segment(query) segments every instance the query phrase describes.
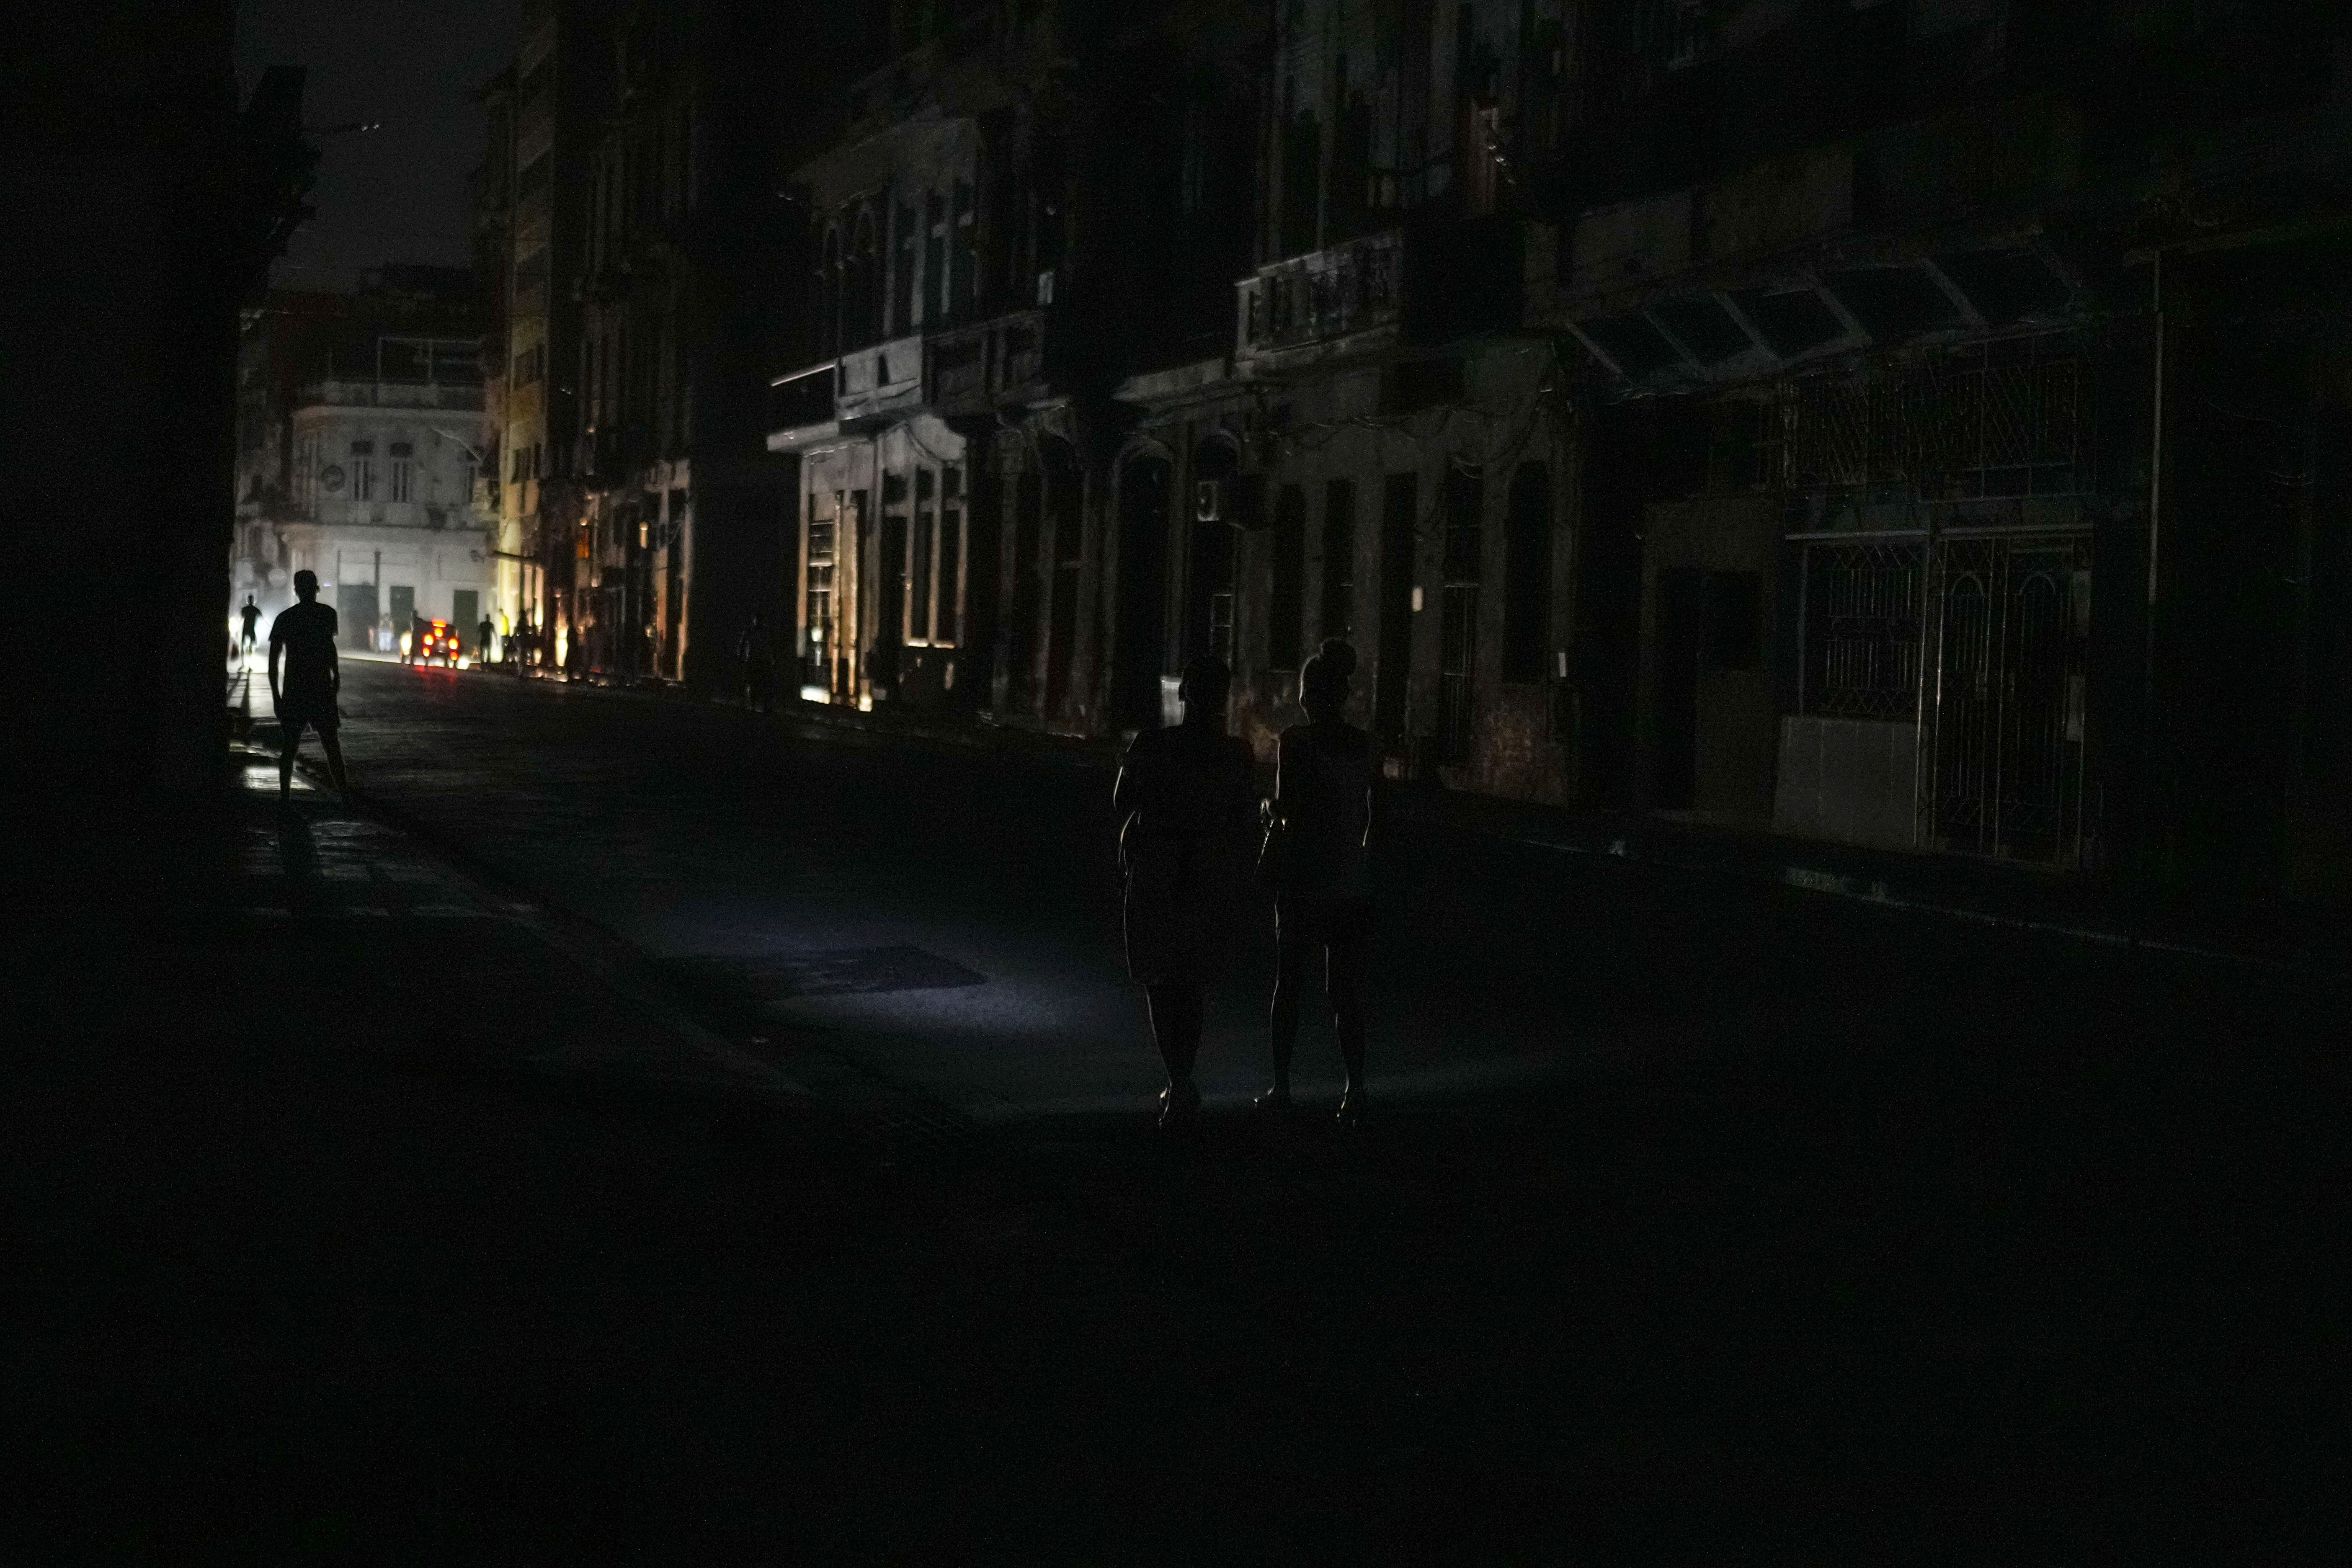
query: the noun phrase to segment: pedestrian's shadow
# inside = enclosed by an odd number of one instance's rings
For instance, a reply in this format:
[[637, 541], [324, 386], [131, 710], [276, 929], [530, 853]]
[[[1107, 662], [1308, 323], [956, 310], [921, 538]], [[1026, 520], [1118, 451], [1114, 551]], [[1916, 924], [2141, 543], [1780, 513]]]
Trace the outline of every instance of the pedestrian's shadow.
[[323, 879], [318, 848], [306, 815], [290, 800], [278, 805], [278, 841], [289, 912], [299, 915], [318, 913], [322, 904]]

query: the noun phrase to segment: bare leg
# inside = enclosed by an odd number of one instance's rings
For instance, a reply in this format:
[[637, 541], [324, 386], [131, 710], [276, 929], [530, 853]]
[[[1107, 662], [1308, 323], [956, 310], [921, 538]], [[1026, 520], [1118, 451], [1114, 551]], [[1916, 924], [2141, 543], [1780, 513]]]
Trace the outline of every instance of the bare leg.
[[283, 732], [280, 765], [281, 804], [290, 800], [292, 774], [302, 727], [299, 723], [281, 721]]
[[1152, 1028], [1171, 1087], [1188, 1086], [1192, 1079], [1202, 1029], [1203, 1000], [1199, 984], [1172, 981], [1147, 987]]
[[1365, 1074], [1367, 1031], [1360, 990], [1365, 945], [1364, 938], [1358, 936], [1330, 942], [1326, 949], [1326, 985], [1333, 1011], [1335, 1029], [1346, 1075], [1346, 1100], [1360, 1100]]
[[337, 731], [331, 727], [319, 731], [320, 743], [328, 761], [331, 776], [339, 794], [348, 795], [348, 787], [346, 774]]
[[1276, 975], [1269, 1010], [1269, 1042], [1273, 1073], [1273, 1084], [1262, 1100], [1277, 1104], [1288, 1097], [1292, 1065], [1299, 1019], [1299, 993], [1304, 982], [1305, 962], [1311, 945], [1291, 931], [1278, 932]]
[[1171, 1129], [1189, 1124], [1197, 1114], [1201, 1099], [1192, 1078], [1202, 1035], [1204, 1006], [1202, 988], [1197, 982], [1173, 982], [1146, 987], [1153, 1032], [1168, 1073], [1169, 1084], [1161, 1098], [1160, 1127]]

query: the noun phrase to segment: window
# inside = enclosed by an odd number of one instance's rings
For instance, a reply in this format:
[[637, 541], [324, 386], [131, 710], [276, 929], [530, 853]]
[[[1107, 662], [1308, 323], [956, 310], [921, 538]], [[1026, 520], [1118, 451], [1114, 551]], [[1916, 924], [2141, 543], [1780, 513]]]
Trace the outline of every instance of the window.
[[1282, 189], [1281, 241], [1285, 256], [1297, 256], [1317, 248], [1318, 216], [1318, 176], [1321, 162], [1320, 125], [1312, 111], [1301, 111], [1286, 120], [1281, 129]]
[[[809, 647], [803, 651], [804, 680], [824, 688], [832, 684], [826, 668], [826, 647], [832, 633], [832, 604], [835, 583], [837, 520], [813, 518], [808, 529], [808, 553], [805, 619]], [[836, 515], [842, 501], [837, 491], [833, 500]], [[811, 495], [813, 513], [818, 497]]]
[[1474, 688], [1483, 554], [1483, 480], [1478, 475], [1455, 469], [1447, 472], [1444, 483], [1444, 583], [1439, 639], [1438, 738], [1443, 757], [1461, 764], [1470, 760], [1474, 737]]
[[1502, 679], [1507, 683], [1530, 684], [1543, 680], [1545, 650], [1549, 638], [1552, 567], [1549, 469], [1542, 462], [1520, 464], [1511, 482], [1506, 526]]
[[372, 440], [355, 440], [351, 443], [352, 498], [362, 502], [374, 500], [374, 481], [373, 444]]
[[1270, 669], [1293, 670], [1299, 667], [1302, 638], [1305, 516], [1306, 505], [1301, 487], [1286, 484], [1277, 497], [1273, 542], [1274, 555], [1271, 590], [1268, 602], [1267, 663]]
[[1446, 473], [1444, 492], [1445, 512], [1444, 547], [1444, 581], [1448, 583], [1477, 583], [1481, 577], [1483, 560], [1483, 481], [1478, 475], [1455, 469]]
[[950, 290], [947, 262], [948, 236], [945, 201], [939, 192], [931, 192], [926, 198], [923, 273], [926, 319], [933, 322], [945, 321], [950, 309]]
[[884, 331], [903, 333], [912, 331], [915, 274], [918, 253], [917, 210], [909, 204], [896, 206], [895, 264], [891, 284], [892, 308], [890, 315], [891, 325]]
[[961, 570], [963, 514], [961, 508], [951, 503], [943, 505], [940, 513], [938, 552], [938, 606], [934, 642], [942, 646], [954, 646], [961, 637]]
[[1332, 479], [1327, 483], [1325, 517], [1322, 536], [1322, 570], [1319, 636], [1324, 638], [1351, 638], [1354, 631], [1355, 486], [1348, 479]]
[[954, 187], [952, 252], [950, 282], [951, 293], [946, 310], [950, 319], [965, 314], [977, 291], [977, 272], [975, 194], [971, 182], [959, 180]]
[[909, 640], [927, 641], [930, 640], [934, 598], [933, 589], [934, 545], [936, 531], [935, 512], [926, 506], [915, 514], [909, 566]]
[[846, 272], [847, 321], [843, 348], [861, 347], [883, 337], [881, 274], [883, 266], [882, 241], [878, 232], [882, 220], [870, 206], [860, 210]]
[[934, 552], [937, 521], [933, 506], [936, 475], [930, 468], [916, 469], [914, 484], [917, 509], [909, 548], [908, 636], [910, 640], [928, 641], [931, 638], [934, 595]]
[[415, 467], [412, 444], [407, 442], [393, 442], [389, 448], [389, 500], [394, 502], [405, 502], [415, 500]]
[[1914, 715], [1919, 693], [1926, 553], [1923, 544], [1874, 542], [1806, 545], [1802, 691], [1804, 712], [1838, 717], [1901, 720]]
[[838, 353], [842, 345], [841, 328], [843, 259], [841, 234], [837, 228], [829, 228], [824, 236], [817, 283], [814, 295], [816, 310], [816, 327], [813, 344], [817, 357], [829, 357]]

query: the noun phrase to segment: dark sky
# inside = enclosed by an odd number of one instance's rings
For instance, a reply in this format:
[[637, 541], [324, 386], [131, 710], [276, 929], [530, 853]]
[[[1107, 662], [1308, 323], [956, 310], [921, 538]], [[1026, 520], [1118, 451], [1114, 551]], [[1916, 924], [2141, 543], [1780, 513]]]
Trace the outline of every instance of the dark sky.
[[316, 137], [322, 154], [311, 199], [319, 216], [295, 236], [271, 278], [281, 288], [348, 288], [367, 267], [402, 261], [465, 265], [470, 261], [467, 174], [483, 157], [483, 121], [473, 92], [510, 59], [519, 45], [520, 0], [238, 0], [237, 68], [246, 91], [268, 64], [289, 63], [308, 67], [305, 121], [314, 126], [381, 120], [381, 131]]

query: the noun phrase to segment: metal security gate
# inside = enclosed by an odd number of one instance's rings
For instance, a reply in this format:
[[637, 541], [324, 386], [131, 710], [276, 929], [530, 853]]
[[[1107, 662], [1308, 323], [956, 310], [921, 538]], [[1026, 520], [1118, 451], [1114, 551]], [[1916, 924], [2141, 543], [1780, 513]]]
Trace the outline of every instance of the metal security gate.
[[1933, 684], [1925, 694], [1919, 803], [1925, 838], [1937, 848], [2065, 867], [2080, 865], [2084, 851], [2084, 740], [2091, 545], [2086, 535], [1944, 539], [1929, 552]]

